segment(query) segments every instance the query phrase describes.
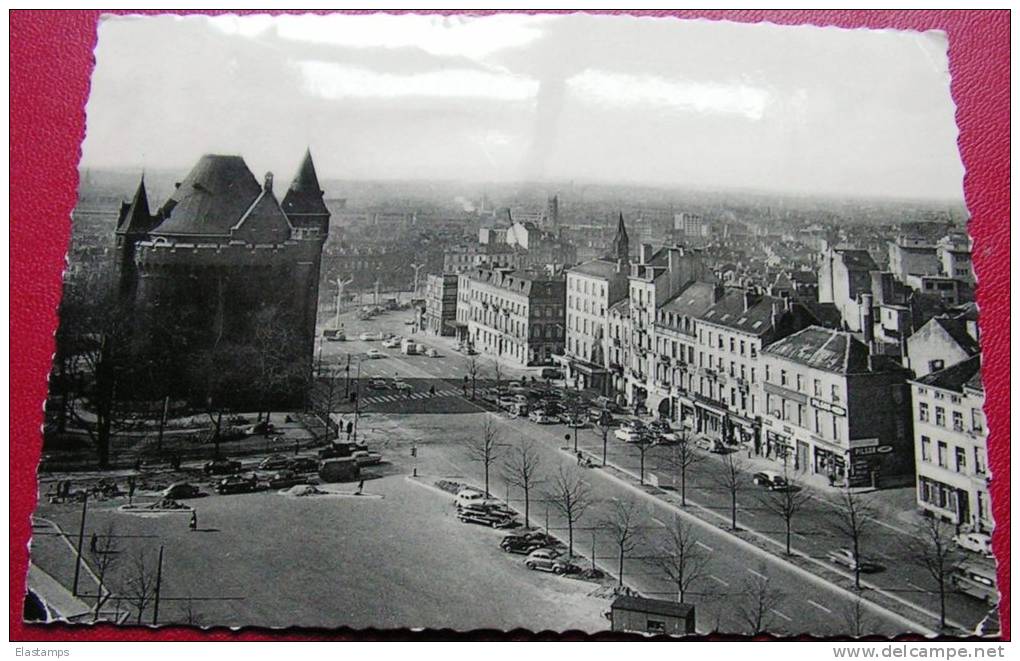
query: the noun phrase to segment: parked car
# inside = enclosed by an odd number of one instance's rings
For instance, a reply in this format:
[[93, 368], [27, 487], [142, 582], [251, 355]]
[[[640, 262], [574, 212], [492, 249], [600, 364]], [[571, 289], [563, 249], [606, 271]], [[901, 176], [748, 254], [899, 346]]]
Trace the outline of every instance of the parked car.
[[170, 499], [178, 499], [193, 498], [199, 496], [201, 492], [198, 487], [186, 482], [178, 482], [170, 485], [162, 491], [161, 495], [165, 498]]
[[592, 405], [588, 410], [588, 418], [593, 422], [591, 423], [601, 425], [603, 420], [609, 425], [613, 424], [615, 420], [611, 412], [606, 409]]
[[262, 460], [258, 466], [259, 470], [270, 471], [274, 471], [289, 468], [291, 463], [290, 459], [282, 455], [272, 455]]
[[541, 369], [540, 376], [543, 379], [563, 379], [564, 377], [562, 370], [555, 368], [551, 368], [547, 367]]
[[428, 348], [425, 353], [427, 357], [434, 358], [439, 357], [439, 355], [438, 351], [434, 348]]
[[[846, 548], [835, 550], [827, 553], [828, 560], [833, 563], [845, 567], [851, 571], [855, 571], [858, 564], [851, 550]], [[876, 564], [868, 562], [861, 558], [859, 561], [861, 572], [869, 572], [876, 569]]]
[[619, 440], [626, 442], [651, 442], [653, 436], [644, 429], [636, 429], [632, 427], [620, 427], [614, 431], [614, 436]]
[[573, 428], [584, 428], [588, 422], [587, 418], [578, 414], [565, 414], [560, 416], [560, 420], [565, 424]]
[[222, 494], [245, 493], [256, 491], [258, 487], [258, 483], [256, 477], [252, 475], [246, 478], [238, 475], [233, 475], [222, 479], [216, 486], [217, 493]]
[[279, 471], [271, 476], [268, 482], [269, 487], [274, 489], [285, 488], [305, 483], [306, 477], [300, 475], [293, 470], [288, 469]]
[[401, 391], [413, 391], [414, 387], [410, 384], [404, 381], [398, 380], [393, 382], [393, 386], [396, 390]]
[[544, 540], [533, 538], [527, 535], [508, 535], [501, 540], [500, 545], [501, 549], [505, 552], [527, 555], [534, 551], [544, 547]]
[[618, 405], [610, 398], [604, 396], [600, 396], [595, 398], [591, 401], [591, 405], [601, 410], [602, 409], [607, 410], [611, 413], [618, 413], [620, 410]]
[[372, 390], [386, 390], [390, 388], [389, 382], [384, 379], [371, 379], [368, 384], [367, 387]]
[[788, 488], [789, 484], [785, 477], [773, 471], [762, 471], [754, 474], [753, 479], [754, 484], [764, 487], [771, 491], [780, 491]]
[[968, 551], [988, 556], [992, 556], [992, 543], [991, 536], [985, 533], [977, 532], [967, 532], [956, 535], [953, 539], [956, 545], [961, 548]]
[[242, 464], [238, 461], [223, 459], [215, 459], [206, 463], [203, 467], [204, 473], [208, 475], [226, 475], [241, 472]]
[[554, 424], [558, 422], [558, 419], [542, 410], [537, 410], [529, 413], [529, 419], [538, 424]]
[[385, 348], [396, 348], [400, 346], [400, 338], [390, 338], [382, 342], [382, 346]]
[[290, 469], [298, 473], [306, 473], [318, 471], [319, 462], [315, 459], [311, 457], [299, 457], [292, 460], [290, 467]]
[[375, 341], [377, 338], [375, 334], [370, 332], [364, 332], [359, 335], [359, 339], [362, 341]]
[[359, 466], [365, 466], [376, 465], [382, 462], [382, 455], [377, 452], [373, 452], [365, 450], [358, 450], [353, 452], [350, 456], [354, 458]]
[[470, 504], [477, 504], [486, 500], [486, 494], [480, 490], [468, 488], [466, 488], [459, 491], [456, 496], [455, 504], [458, 509]]
[[525, 561], [525, 566], [529, 569], [547, 571], [557, 574], [571, 573], [576, 570], [576, 567], [566, 560], [563, 553], [556, 549], [546, 547], [531, 552]]
[[371, 359], [378, 359], [384, 357], [383, 353], [376, 349], [370, 349], [366, 351], [366, 358]]
[[515, 526], [516, 522], [512, 517], [500, 512], [492, 510], [482, 505], [472, 504], [465, 506], [458, 510], [457, 517], [463, 522], [489, 526], [493, 528], [505, 528]]

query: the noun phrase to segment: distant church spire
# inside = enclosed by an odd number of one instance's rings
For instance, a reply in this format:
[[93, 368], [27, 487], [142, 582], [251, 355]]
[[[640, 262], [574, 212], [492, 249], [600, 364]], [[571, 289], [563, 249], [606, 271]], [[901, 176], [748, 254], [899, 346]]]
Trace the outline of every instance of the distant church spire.
[[117, 233], [146, 233], [151, 230], [152, 220], [145, 183], [144, 172], [130, 204], [122, 205], [117, 229]]
[[613, 259], [621, 260], [625, 263], [629, 263], [630, 259], [629, 240], [624, 223], [623, 213], [621, 212], [618, 219], [617, 232], [612, 244], [612, 250], [611, 255]]

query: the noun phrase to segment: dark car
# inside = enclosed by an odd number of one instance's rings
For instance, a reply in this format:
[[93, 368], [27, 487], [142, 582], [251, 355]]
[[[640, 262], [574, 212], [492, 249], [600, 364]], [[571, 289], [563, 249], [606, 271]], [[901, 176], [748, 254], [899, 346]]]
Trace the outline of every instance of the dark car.
[[313, 472], [318, 471], [319, 463], [316, 459], [309, 457], [301, 457], [291, 460], [290, 469], [297, 473], [304, 473]]
[[488, 507], [472, 505], [468, 505], [458, 510], [457, 515], [458, 519], [463, 522], [489, 526], [493, 528], [503, 528], [512, 527], [517, 524], [513, 518], [500, 511], [494, 511]]
[[242, 464], [238, 461], [223, 459], [216, 459], [206, 463], [203, 468], [206, 475], [225, 475], [234, 474], [240, 472], [242, 468]]
[[233, 475], [222, 479], [216, 486], [217, 493], [222, 494], [245, 493], [257, 491], [258, 483], [254, 475], [248, 477], [244, 477], [237, 475]]
[[172, 484], [162, 491], [162, 497], [170, 499], [178, 499], [193, 498], [200, 495], [200, 491], [198, 487], [189, 483], [181, 482]]
[[501, 541], [500, 546], [502, 550], [509, 553], [528, 554], [537, 549], [556, 545], [557, 541], [549, 535], [536, 531], [523, 534], [513, 534], [505, 536]]
[[299, 475], [292, 470], [281, 470], [270, 477], [268, 484], [270, 488], [278, 489], [285, 488], [301, 484], [306, 483], [307, 479], [303, 476]]
[[789, 484], [785, 477], [773, 471], [763, 471], [754, 474], [753, 479], [754, 484], [761, 486], [771, 491], [782, 491], [789, 488]]
[[279, 470], [289, 468], [291, 463], [290, 459], [282, 455], [271, 455], [263, 460], [258, 466], [260, 470]]

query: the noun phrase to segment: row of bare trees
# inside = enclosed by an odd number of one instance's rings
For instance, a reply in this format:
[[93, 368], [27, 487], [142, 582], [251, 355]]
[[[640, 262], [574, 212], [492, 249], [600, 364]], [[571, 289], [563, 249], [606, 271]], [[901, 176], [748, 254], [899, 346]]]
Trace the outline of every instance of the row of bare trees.
[[151, 553], [142, 548], [137, 549], [133, 554], [126, 555], [120, 544], [120, 538], [114, 525], [110, 523], [105, 526], [101, 533], [94, 536], [88, 550], [88, 557], [91, 562], [97, 583], [93, 614], [94, 619], [98, 620], [102, 609], [114, 597], [127, 602], [132, 608], [136, 624], [141, 624], [146, 611], [153, 605], [157, 591], [158, 569]]

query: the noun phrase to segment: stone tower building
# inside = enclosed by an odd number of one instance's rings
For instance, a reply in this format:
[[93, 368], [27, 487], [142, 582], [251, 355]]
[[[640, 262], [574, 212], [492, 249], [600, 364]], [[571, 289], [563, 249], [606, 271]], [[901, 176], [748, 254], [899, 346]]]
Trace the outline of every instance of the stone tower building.
[[273, 174], [266, 173], [261, 186], [240, 156], [204, 155], [161, 208], [151, 214], [143, 179], [132, 201], [122, 206], [116, 234], [116, 270], [121, 307], [131, 328], [129, 349], [136, 364], [153, 363], [153, 382], [169, 394], [203, 403], [218, 399], [220, 404], [252, 410], [298, 405], [304, 401], [312, 370], [321, 252], [328, 233], [329, 215], [310, 155], [307, 151], [295, 179], [280, 203], [273, 189]]

